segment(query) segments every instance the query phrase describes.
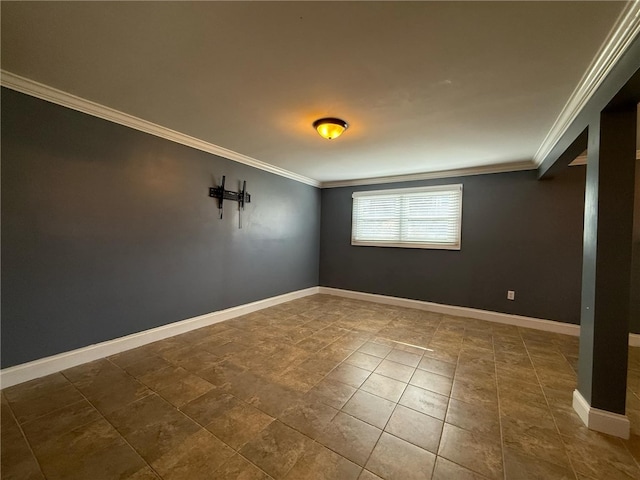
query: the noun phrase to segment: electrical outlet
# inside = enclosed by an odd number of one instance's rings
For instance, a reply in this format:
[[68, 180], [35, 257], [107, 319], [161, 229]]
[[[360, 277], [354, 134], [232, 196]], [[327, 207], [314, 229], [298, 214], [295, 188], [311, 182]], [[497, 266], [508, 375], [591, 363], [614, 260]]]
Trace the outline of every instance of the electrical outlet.
[[509, 290], [508, 289], [507, 295], [507, 299], [510, 300], [515, 300], [515, 291]]

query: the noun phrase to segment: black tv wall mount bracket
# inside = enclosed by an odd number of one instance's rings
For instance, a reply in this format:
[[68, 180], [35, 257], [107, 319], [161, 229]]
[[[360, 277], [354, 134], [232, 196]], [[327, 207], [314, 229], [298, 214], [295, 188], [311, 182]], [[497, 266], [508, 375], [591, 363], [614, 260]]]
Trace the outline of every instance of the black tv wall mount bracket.
[[218, 199], [219, 218], [223, 219], [223, 203], [226, 198], [226, 200], [237, 201], [239, 204], [239, 228], [242, 228], [242, 212], [244, 209], [246, 203], [250, 203], [251, 197], [246, 188], [246, 181], [243, 181], [242, 191], [236, 192], [225, 190], [225, 176], [223, 176], [221, 185], [217, 187], [209, 187], [209, 197], [216, 198]]

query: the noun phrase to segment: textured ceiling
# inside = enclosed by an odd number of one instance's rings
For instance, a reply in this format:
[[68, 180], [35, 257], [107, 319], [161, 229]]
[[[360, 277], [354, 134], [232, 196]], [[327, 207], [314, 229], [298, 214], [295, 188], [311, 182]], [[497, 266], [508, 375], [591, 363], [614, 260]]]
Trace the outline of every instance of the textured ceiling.
[[[624, 2], [70, 2], [2, 2], [2, 68], [8, 71], [311, 178], [326, 181], [429, 172], [531, 160], [624, 7]], [[347, 132], [335, 141], [322, 140], [311, 127], [312, 121], [323, 116], [337, 116], [351, 123]]]

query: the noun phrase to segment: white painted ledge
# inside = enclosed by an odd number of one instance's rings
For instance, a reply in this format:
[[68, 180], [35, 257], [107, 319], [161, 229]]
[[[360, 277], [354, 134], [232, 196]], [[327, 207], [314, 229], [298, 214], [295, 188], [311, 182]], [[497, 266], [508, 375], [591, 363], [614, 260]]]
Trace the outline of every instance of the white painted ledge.
[[589, 404], [579, 391], [576, 389], [573, 394], [573, 407], [582, 421], [589, 429], [604, 433], [628, 440], [630, 436], [630, 422], [626, 415], [618, 414], [592, 407]]
[[257, 311], [269, 307], [300, 298], [318, 293], [318, 287], [313, 287], [306, 289], [300, 290], [215, 312], [187, 319], [144, 331], [70, 351], [0, 370], [0, 388], [5, 388], [105, 357], [190, 331]]

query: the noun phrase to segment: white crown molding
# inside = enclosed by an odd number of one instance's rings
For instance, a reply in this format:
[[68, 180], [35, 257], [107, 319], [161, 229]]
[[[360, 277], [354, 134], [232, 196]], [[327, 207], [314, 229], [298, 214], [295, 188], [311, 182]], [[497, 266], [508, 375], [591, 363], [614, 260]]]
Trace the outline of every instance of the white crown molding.
[[333, 188], [351, 186], [357, 186], [403, 182], [457, 177], [510, 172], [529, 170], [533, 170], [537, 168], [535, 164], [531, 161], [521, 161], [508, 163], [485, 166], [472, 167], [423, 173], [391, 176], [369, 178], [338, 181], [329, 181], [320, 183], [321, 188]]
[[584, 424], [590, 429], [628, 440], [630, 436], [630, 422], [627, 416], [591, 407], [581, 393], [576, 389], [573, 393], [573, 407], [576, 412]]
[[0, 388], [5, 388], [92, 361], [190, 331], [254, 312], [269, 307], [318, 293], [318, 286], [300, 290], [215, 312], [172, 323], [159, 327], [55, 355], [0, 370]]
[[322, 182], [281, 168], [222, 147], [108, 107], [4, 70], [1, 70], [0, 84], [4, 87], [62, 106], [109, 121], [212, 154], [312, 186], [322, 188], [378, 184], [445, 178], [537, 169], [533, 161], [524, 161], [423, 173], [370, 178], [339, 181]]
[[640, 31], [640, 0], [635, 0], [627, 5], [579, 83], [571, 95], [537, 151], [533, 158], [535, 165], [539, 166], [557, 143], [598, 88]]
[[[586, 165], [587, 163], [587, 155], [588, 154], [584, 153], [574, 159], [569, 165], [569, 166], [573, 166]], [[640, 160], [640, 150], [636, 150], [636, 160]]]
[[85, 99], [1, 69], [1, 79], [0, 84], [5, 87], [43, 100], [69, 108], [159, 137], [240, 163], [290, 179], [316, 187], [321, 186], [318, 181], [244, 155], [145, 120]]

